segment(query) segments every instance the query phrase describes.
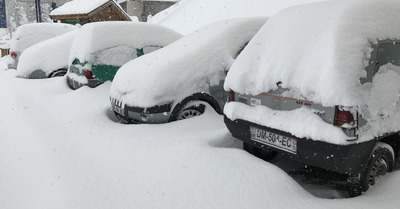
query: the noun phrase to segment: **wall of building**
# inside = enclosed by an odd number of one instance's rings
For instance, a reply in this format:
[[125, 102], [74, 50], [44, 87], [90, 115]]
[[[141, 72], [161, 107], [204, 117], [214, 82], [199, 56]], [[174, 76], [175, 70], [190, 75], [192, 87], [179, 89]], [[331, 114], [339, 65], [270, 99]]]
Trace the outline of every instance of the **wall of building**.
[[143, 21], [147, 21], [147, 19], [149, 15], [153, 16], [159, 12], [163, 10], [168, 8], [174, 4], [175, 4], [175, 2], [157, 1], [143, 1], [144, 9], [142, 16]]
[[135, 1], [126, 1], [122, 3], [120, 3], [120, 4], [122, 8], [126, 11], [129, 16], [135, 16], [137, 17], [139, 21], [143, 21], [142, 15], [144, 11], [144, 7], [142, 3], [143, 2]]

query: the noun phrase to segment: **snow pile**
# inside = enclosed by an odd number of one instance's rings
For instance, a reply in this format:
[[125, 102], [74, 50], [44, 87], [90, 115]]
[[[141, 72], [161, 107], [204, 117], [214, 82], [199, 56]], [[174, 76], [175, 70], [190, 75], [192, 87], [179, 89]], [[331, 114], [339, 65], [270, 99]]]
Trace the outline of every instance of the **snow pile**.
[[143, 23], [119, 21], [111, 21], [107, 22], [103, 22], [89, 23], [82, 26], [73, 43], [69, 59], [70, 64], [76, 57], [82, 62], [89, 61], [93, 53], [101, 50], [119, 46], [128, 46], [140, 49], [146, 46], [165, 46], [177, 40], [182, 37], [182, 35], [170, 29], [157, 25], [149, 23]]
[[[159, 125], [125, 125], [116, 123], [110, 119], [112, 115], [108, 93], [110, 86], [108, 82], [96, 88], [83, 87], [75, 91], [68, 88], [64, 78], [33, 80], [16, 78], [16, 71], [0, 69], [0, 95], [2, 99], [0, 111], [0, 167], [0, 204], [2, 209], [117, 209], [122, 208], [159, 209], [241, 209], [245, 208], [254, 209], [262, 208], [269, 209], [356, 209], [398, 209], [400, 204], [398, 196], [400, 185], [400, 174], [398, 170], [388, 175], [378, 179], [378, 183], [362, 196], [348, 199], [323, 199], [312, 196], [289, 176], [275, 165], [261, 160], [241, 150], [238, 141], [232, 140], [223, 122], [223, 118], [212, 111], [196, 118]], [[4, 58], [0, 58], [0, 66], [4, 67]]]
[[398, 39], [400, 35], [400, 3], [396, 0], [336, 0], [288, 8], [271, 18], [249, 44], [237, 60], [228, 74], [225, 84], [225, 90], [233, 90], [241, 93], [255, 95], [268, 91], [277, 87], [276, 83], [282, 82], [282, 87], [296, 89], [305, 99], [327, 106], [339, 105], [350, 106], [362, 105], [360, 77], [366, 77], [365, 69], [371, 50], [370, 44], [385, 39]]
[[348, 138], [341, 129], [325, 122], [310, 109], [305, 107], [289, 111], [281, 111], [273, 110], [265, 106], [251, 106], [236, 102], [230, 102], [225, 105], [224, 110], [225, 115], [232, 120], [240, 119], [250, 121], [254, 123], [276, 129], [290, 133], [299, 138], [309, 138], [315, 140], [328, 142], [338, 144], [349, 144], [346, 140]]
[[66, 69], [68, 65], [68, 58], [70, 51], [71, 46], [77, 32], [78, 31], [72, 31], [67, 33], [51, 39], [42, 42], [34, 45], [26, 49], [21, 55], [17, 68], [17, 72], [19, 76], [24, 77], [28, 77], [33, 71], [37, 70], [41, 70], [45, 72], [47, 76], [54, 71], [62, 68]]
[[197, 92], [209, 92], [208, 85], [218, 85], [220, 81], [224, 79], [226, 71], [228, 70], [239, 52], [254, 35], [265, 22], [267, 18], [245, 18], [239, 19], [221, 21], [207, 26], [181, 39], [165, 48], [156, 51], [151, 54], [133, 60], [122, 66], [115, 76], [111, 91], [111, 97], [118, 99], [131, 106], [149, 107], [170, 102], [178, 99], [178, 100]]
[[[50, 13], [50, 15], [62, 15], [83, 14], [87, 14], [91, 12], [101, 6], [113, 0], [75, 0], [67, 2], [60, 7], [57, 8]], [[117, 3], [114, 4], [118, 5]]]
[[10, 51], [23, 51], [28, 47], [40, 42], [71, 31], [77, 28], [73, 25], [60, 23], [31, 23], [33, 24], [28, 24], [20, 26], [15, 33], [13, 38], [11, 41]]
[[244, 0], [181, 0], [167, 9], [157, 14], [148, 21], [149, 22], [155, 23], [169, 27], [178, 31], [184, 34], [188, 34], [204, 26], [216, 21], [227, 19], [243, 17], [271, 16], [282, 9], [290, 6], [307, 3], [321, 1], [323, 0], [250, 0], [252, 1]]
[[363, 86], [363, 91], [362, 95], [366, 105], [360, 106], [360, 113], [364, 115], [368, 120], [367, 125], [361, 127], [359, 131], [362, 140], [366, 140], [381, 136], [387, 133], [392, 133], [400, 131], [400, 67], [392, 64], [388, 64], [381, 67], [374, 77], [372, 83], [368, 83]]

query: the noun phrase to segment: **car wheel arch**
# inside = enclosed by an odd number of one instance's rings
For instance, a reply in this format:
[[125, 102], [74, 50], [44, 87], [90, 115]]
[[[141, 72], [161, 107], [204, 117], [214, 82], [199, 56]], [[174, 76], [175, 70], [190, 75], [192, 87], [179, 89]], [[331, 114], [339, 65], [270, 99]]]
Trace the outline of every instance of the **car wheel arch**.
[[186, 98], [179, 102], [174, 106], [172, 110], [169, 118], [169, 122], [174, 121], [175, 121], [177, 116], [179, 113], [185, 106], [187, 104], [190, 102], [197, 101], [205, 102], [209, 104], [218, 114], [222, 114], [222, 109], [219, 105], [216, 99], [209, 94], [205, 93], [195, 93], [190, 96], [186, 97]]

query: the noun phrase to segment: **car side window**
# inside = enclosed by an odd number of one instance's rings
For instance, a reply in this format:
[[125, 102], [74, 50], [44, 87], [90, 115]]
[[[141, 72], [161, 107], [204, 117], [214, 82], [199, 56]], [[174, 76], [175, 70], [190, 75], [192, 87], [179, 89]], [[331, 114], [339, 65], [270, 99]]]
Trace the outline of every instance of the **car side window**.
[[93, 64], [98, 65], [104, 65], [121, 66], [124, 64], [137, 57], [137, 53], [136, 48], [128, 46], [115, 46], [117, 47], [108, 48], [94, 53], [94, 57]]
[[381, 66], [385, 65], [389, 63], [394, 64], [392, 65], [400, 66], [400, 42], [392, 42], [394, 43], [389, 43], [381, 44], [378, 48], [377, 52], [375, 65], [373, 74], [377, 73]]

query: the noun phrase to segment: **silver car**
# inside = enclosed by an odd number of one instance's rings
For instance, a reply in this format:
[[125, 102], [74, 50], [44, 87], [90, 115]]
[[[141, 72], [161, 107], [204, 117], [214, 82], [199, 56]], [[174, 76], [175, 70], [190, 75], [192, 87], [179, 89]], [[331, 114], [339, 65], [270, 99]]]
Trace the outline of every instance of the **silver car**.
[[141, 57], [122, 66], [116, 75], [112, 84], [110, 94], [112, 107], [117, 117], [124, 123], [164, 123], [193, 117], [203, 114], [207, 106], [211, 106], [217, 113], [222, 114], [222, 109], [225, 103], [227, 94], [223, 89], [223, 85], [226, 73], [235, 59], [254, 35], [268, 19], [263, 17], [261, 18], [246, 18], [227, 20], [214, 23], [188, 35], [172, 44], [151, 54]]

